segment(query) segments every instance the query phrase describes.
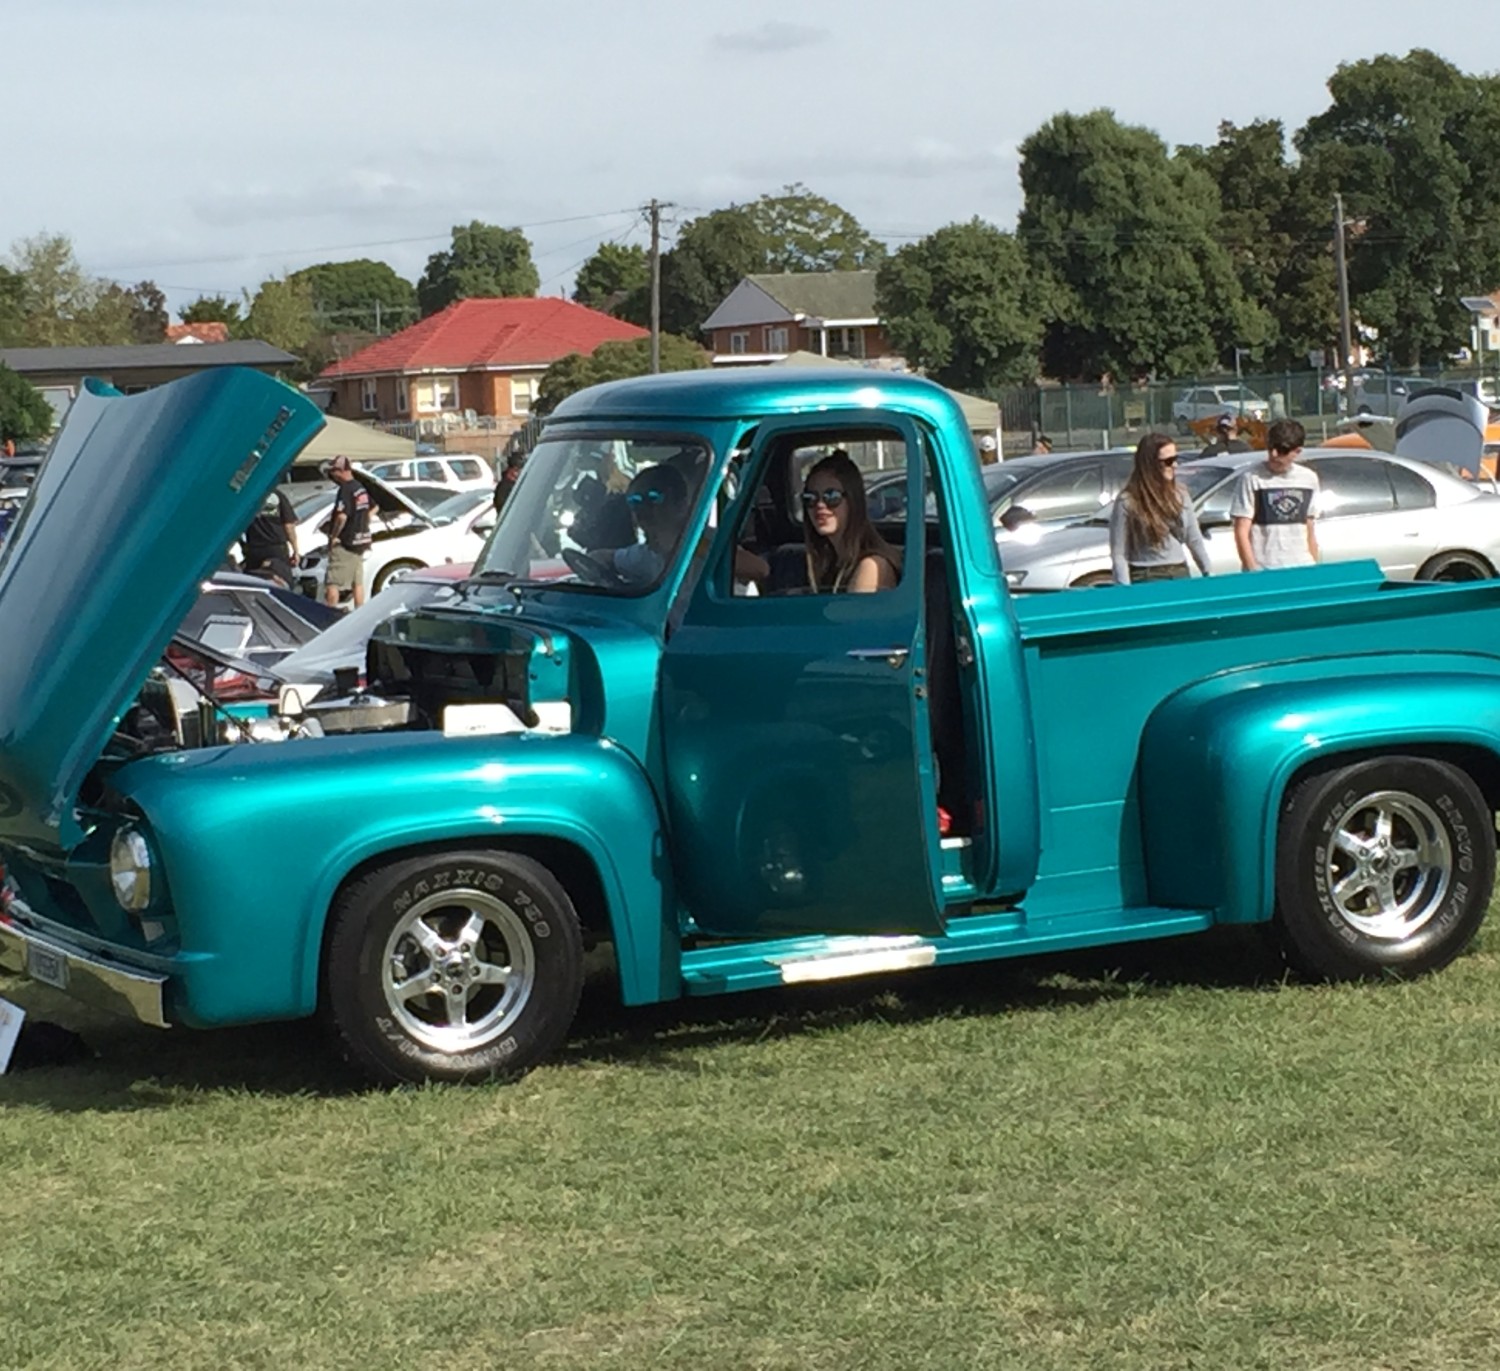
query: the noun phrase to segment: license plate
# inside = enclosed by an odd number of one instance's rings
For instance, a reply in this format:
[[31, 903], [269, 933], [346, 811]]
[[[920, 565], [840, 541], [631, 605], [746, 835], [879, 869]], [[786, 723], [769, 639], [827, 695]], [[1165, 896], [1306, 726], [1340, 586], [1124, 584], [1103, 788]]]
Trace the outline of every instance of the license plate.
[[68, 968], [64, 956], [59, 952], [34, 944], [28, 944], [27, 950], [26, 967], [28, 975], [41, 982], [61, 990], [66, 990], [68, 986]]

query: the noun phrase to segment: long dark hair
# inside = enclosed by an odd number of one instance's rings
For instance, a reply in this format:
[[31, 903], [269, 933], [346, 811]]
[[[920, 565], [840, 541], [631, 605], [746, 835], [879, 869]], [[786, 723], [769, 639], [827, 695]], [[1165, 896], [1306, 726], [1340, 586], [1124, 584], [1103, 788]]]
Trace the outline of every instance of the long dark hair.
[[813, 590], [839, 590], [846, 584], [860, 561], [869, 556], [883, 557], [894, 569], [900, 566], [899, 554], [880, 536], [870, 521], [862, 472], [843, 449], [836, 449], [813, 466], [804, 477], [804, 490], [819, 473], [828, 473], [837, 479], [844, 493], [849, 512], [844, 534], [842, 555], [832, 541], [816, 530], [810, 511], [804, 512], [804, 535], [810, 584]]
[[1160, 463], [1159, 456], [1165, 448], [1175, 446], [1175, 439], [1162, 433], [1148, 433], [1139, 441], [1135, 454], [1133, 468], [1120, 497], [1125, 503], [1127, 524], [1137, 547], [1158, 547], [1174, 531], [1182, 516], [1183, 494], [1174, 474]]

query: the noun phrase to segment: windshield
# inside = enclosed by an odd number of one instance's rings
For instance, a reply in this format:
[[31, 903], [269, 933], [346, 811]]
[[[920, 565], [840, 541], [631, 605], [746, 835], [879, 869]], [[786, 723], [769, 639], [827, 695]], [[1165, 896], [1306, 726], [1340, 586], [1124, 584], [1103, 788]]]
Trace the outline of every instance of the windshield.
[[282, 487], [283, 491], [288, 495], [298, 522], [305, 520], [321, 507], [331, 504], [334, 496], [334, 491], [331, 486], [321, 485], [306, 491], [295, 487]]
[[625, 594], [641, 594], [659, 583], [673, 561], [711, 459], [710, 449], [700, 438], [592, 437], [545, 438], [535, 447], [502, 510], [500, 521], [475, 573], [534, 581], [555, 581]]
[[455, 521], [472, 512], [478, 505], [491, 503], [492, 493], [487, 489], [482, 490], [471, 490], [449, 495], [445, 499], [429, 508], [427, 512], [435, 522], [442, 523]]

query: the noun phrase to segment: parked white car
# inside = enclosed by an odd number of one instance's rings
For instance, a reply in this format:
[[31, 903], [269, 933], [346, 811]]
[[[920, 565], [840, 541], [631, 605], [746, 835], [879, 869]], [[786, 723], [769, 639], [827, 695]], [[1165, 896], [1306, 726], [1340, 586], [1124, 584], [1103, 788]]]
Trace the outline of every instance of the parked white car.
[[[367, 597], [379, 592], [392, 580], [418, 568], [476, 561], [496, 520], [491, 488], [458, 491], [430, 510], [424, 510], [391, 485], [356, 469], [356, 479], [361, 479], [372, 494], [372, 545], [364, 560], [364, 586]], [[328, 547], [326, 535], [318, 534], [304, 547], [299, 566], [299, 587], [305, 594], [321, 596]]]
[[478, 454], [449, 453], [414, 457], [410, 459], [378, 462], [365, 468], [373, 475], [388, 482], [419, 482], [445, 485], [455, 489], [484, 489], [492, 491], [496, 482], [493, 466]]
[[1193, 387], [1184, 390], [1173, 403], [1172, 417], [1180, 432], [1187, 432], [1191, 423], [1230, 413], [1241, 419], [1267, 420], [1270, 414], [1269, 401], [1239, 383], [1218, 385]]

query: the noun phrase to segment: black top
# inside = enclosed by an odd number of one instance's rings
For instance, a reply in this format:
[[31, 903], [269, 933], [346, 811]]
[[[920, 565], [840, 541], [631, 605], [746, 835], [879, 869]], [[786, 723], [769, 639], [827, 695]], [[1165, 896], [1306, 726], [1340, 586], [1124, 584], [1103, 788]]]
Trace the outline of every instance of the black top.
[[351, 479], [340, 484], [334, 507], [335, 520], [342, 509], [344, 517], [338, 536], [338, 543], [349, 551], [365, 552], [371, 544], [370, 523], [371, 500], [367, 489], [358, 479]]
[[245, 531], [242, 541], [246, 565], [257, 566], [269, 559], [288, 558], [290, 542], [286, 529], [296, 523], [294, 510], [286, 495], [278, 489], [268, 495], [259, 512]]

